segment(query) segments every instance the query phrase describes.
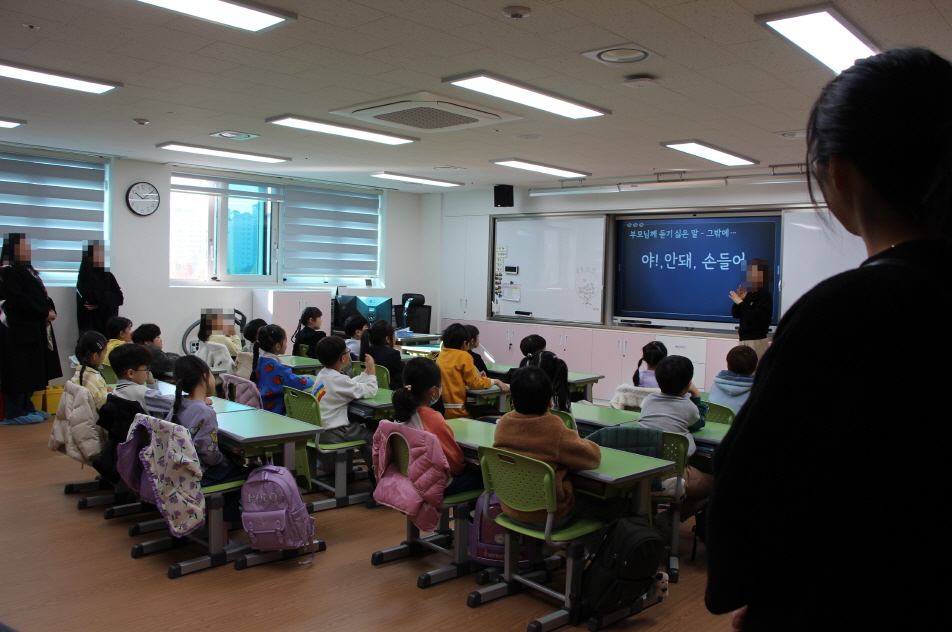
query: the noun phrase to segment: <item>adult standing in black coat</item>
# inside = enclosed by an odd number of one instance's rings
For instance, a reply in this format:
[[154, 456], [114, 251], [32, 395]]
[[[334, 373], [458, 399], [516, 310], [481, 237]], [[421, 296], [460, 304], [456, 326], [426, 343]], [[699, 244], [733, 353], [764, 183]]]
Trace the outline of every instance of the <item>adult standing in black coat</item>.
[[35, 409], [31, 400], [33, 392], [46, 389], [49, 381], [62, 376], [62, 372], [52, 324], [56, 317], [55, 307], [31, 262], [32, 256], [30, 243], [25, 234], [17, 233], [5, 236], [0, 256], [0, 347], [0, 383], [4, 398], [4, 425], [18, 425], [36, 423], [49, 418], [49, 414]]
[[89, 330], [105, 333], [105, 323], [112, 317], [119, 315], [119, 308], [123, 303], [123, 294], [113, 274], [106, 269], [105, 258], [105, 246], [100, 241], [91, 241], [85, 246], [76, 285], [77, 317], [80, 335]]
[[[936, 630], [947, 617], [948, 572], [940, 549], [929, 549], [929, 538], [941, 531], [942, 482], [947, 474], [951, 433], [945, 394], [952, 340], [945, 330], [952, 312], [952, 64], [928, 50], [909, 48], [892, 50], [858, 61], [827, 84], [814, 106], [807, 127], [807, 163], [832, 215], [851, 233], [863, 238], [869, 257], [859, 268], [835, 276], [814, 287], [786, 312], [758, 369], [750, 395], [714, 456], [714, 484], [707, 510], [708, 582], [705, 604], [716, 614], [734, 611], [735, 631]], [[907, 598], [897, 597], [904, 584], [910, 586]]]
[[758, 358], [762, 358], [769, 345], [767, 334], [773, 315], [773, 296], [768, 290], [770, 286], [770, 267], [767, 261], [760, 259], [753, 259], [748, 266], [746, 276], [747, 286], [742, 284], [735, 290], [729, 293], [731, 300], [735, 303], [732, 307], [732, 316], [740, 321], [738, 334], [741, 345], [750, 346], [757, 354]]

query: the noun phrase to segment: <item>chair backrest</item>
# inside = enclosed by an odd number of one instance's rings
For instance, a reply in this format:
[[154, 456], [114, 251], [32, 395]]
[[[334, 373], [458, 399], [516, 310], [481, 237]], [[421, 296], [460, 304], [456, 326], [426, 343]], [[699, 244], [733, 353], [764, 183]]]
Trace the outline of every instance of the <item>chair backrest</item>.
[[664, 432], [658, 429], [624, 425], [602, 428], [586, 437], [600, 446], [656, 458], [662, 458], [663, 448], [663, 438]]
[[388, 438], [391, 448], [392, 460], [397, 466], [402, 475], [408, 476], [410, 460], [410, 451], [409, 446], [405, 438], [397, 432], [393, 432]]
[[299, 357], [308, 357], [309, 345], [306, 344], [296, 343], [293, 350], [293, 355]]
[[103, 364], [100, 369], [100, 372], [104, 379], [107, 384], [112, 385], [117, 384], [118, 380], [118, 376], [117, 375], [110, 365]]
[[[387, 368], [378, 364], [375, 368], [375, 372], [378, 388], [383, 389], [390, 389], [390, 373]], [[356, 377], [365, 370], [365, 363], [361, 361], [354, 361], [352, 364], [352, 377]]]
[[725, 424], [729, 425], [733, 422], [735, 415], [734, 411], [730, 408], [726, 406], [706, 401], [708, 408], [706, 415], [706, 422]]
[[478, 453], [486, 494], [496, 493], [502, 503], [518, 511], [533, 511], [544, 510], [553, 515], [557, 508], [555, 484], [555, 474], [551, 466], [544, 462], [512, 452], [488, 447], [478, 447]]
[[226, 399], [241, 404], [257, 408], [263, 408], [260, 392], [256, 384], [250, 380], [237, 376], [229, 374], [222, 374], [221, 377], [223, 389]]
[[554, 409], [550, 409], [550, 413], [562, 419], [568, 429], [576, 430], [574, 415], [570, 412], [563, 411]]
[[365, 370], [365, 363], [362, 361], [353, 361], [351, 364], [351, 377], [354, 377]]
[[687, 466], [689, 446], [689, 439], [685, 434], [665, 432], [663, 434], [661, 459], [674, 462], [675, 466], [673, 469], [674, 474], [682, 476]]
[[287, 416], [322, 428], [319, 405], [315, 396], [307, 392], [285, 386], [283, 389], [283, 395], [286, 413]]

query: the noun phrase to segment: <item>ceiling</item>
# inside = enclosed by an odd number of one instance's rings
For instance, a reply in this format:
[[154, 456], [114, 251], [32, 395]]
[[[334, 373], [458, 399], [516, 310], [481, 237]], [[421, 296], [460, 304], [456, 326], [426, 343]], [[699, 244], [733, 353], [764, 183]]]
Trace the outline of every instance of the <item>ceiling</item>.
[[[91, 152], [159, 162], [176, 162], [375, 186], [383, 182], [368, 174], [384, 170], [467, 183], [462, 189], [483, 189], [502, 183], [524, 186], [552, 186], [559, 178], [489, 164], [488, 160], [515, 157], [591, 172], [595, 178], [611, 178], [678, 169], [713, 169], [716, 164], [663, 148], [659, 141], [697, 138], [759, 160], [762, 165], [803, 162], [804, 141], [782, 139], [776, 132], [803, 128], [812, 101], [833, 74], [802, 51], [754, 22], [754, 15], [814, 4], [813, 0], [518, 0], [532, 9], [532, 16], [517, 21], [503, 16], [504, 0], [260, 0], [298, 14], [298, 20], [257, 34], [214, 24], [131, 0], [1, 0], [0, 5], [0, 59], [121, 82], [126, 86], [99, 96], [0, 78], [0, 116], [29, 120], [24, 127], [0, 130], [0, 141]], [[421, 142], [394, 147], [265, 124], [266, 117], [290, 113], [403, 134], [407, 132], [327, 113], [335, 108], [421, 90], [431, 91], [522, 116], [521, 120], [467, 130], [414, 134]], [[837, 5], [883, 47], [920, 44], [952, 58], [952, 0], [838, 0]], [[573, 120], [442, 83], [442, 77], [484, 69], [613, 111], [610, 116]], [[161, 151], [154, 146], [167, 140], [294, 158], [290, 163], [270, 165]], [[609, 67], [582, 56], [582, 51], [635, 41], [664, 57], [659, 60]], [[659, 77], [660, 87], [635, 89], [622, 85], [626, 75], [648, 72]], [[245, 142], [207, 136], [224, 129], [261, 135]], [[386, 181], [387, 187], [416, 192], [447, 190]], [[539, 140], [518, 140], [514, 135], [541, 135]], [[138, 126], [132, 118], [149, 118], [150, 125]], [[466, 170], [433, 170], [449, 164]]]

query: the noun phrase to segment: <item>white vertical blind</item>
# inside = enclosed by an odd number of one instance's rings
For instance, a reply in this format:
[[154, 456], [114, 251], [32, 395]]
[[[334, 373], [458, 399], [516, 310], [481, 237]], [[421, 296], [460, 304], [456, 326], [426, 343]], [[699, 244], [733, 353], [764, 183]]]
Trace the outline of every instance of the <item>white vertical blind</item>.
[[5, 152], [0, 152], [0, 230], [3, 234], [23, 232], [32, 240], [34, 267], [42, 273], [47, 282], [74, 283], [79, 268], [84, 240], [104, 240], [105, 199], [106, 193], [106, 165], [102, 163], [72, 160]]
[[285, 277], [323, 276], [373, 278], [378, 277], [379, 229], [379, 216], [380, 198], [379, 194], [294, 186], [286, 186], [283, 220], [283, 273]]

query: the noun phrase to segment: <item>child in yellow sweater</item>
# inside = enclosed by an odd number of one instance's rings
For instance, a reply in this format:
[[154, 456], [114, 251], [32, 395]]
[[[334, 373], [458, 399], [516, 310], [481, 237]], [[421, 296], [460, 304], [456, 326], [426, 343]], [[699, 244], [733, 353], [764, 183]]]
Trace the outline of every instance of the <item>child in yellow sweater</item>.
[[509, 391], [509, 387], [500, 380], [486, 377], [485, 373], [477, 372], [472, 357], [468, 352], [471, 335], [466, 326], [459, 323], [455, 323], [446, 328], [442, 335], [443, 348], [436, 361], [441, 371], [443, 388], [442, 395], [446, 419], [466, 417], [468, 413], [465, 407], [467, 389], [489, 389], [495, 384], [505, 393]]

